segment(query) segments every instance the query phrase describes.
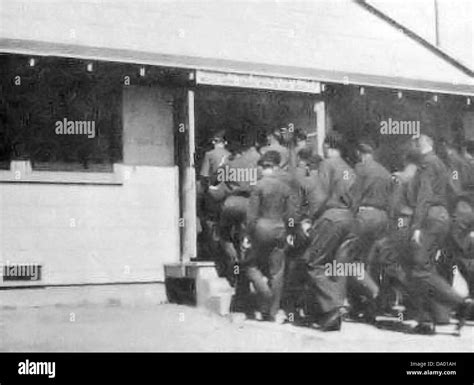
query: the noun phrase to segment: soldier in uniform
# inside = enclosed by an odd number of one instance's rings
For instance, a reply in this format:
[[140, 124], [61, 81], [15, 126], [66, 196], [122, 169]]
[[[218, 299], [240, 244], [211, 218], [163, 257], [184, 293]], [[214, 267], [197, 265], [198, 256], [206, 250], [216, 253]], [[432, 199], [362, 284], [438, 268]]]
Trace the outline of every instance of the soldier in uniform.
[[322, 331], [340, 330], [342, 314], [341, 310], [344, 303], [345, 293], [345, 286], [343, 277], [328, 274], [326, 264], [332, 264], [335, 259], [337, 249], [353, 227], [353, 215], [350, 209], [351, 201], [349, 191], [351, 186], [355, 179], [353, 169], [341, 158], [341, 144], [337, 137], [327, 137], [323, 146], [325, 159], [319, 164], [319, 176], [324, 196], [315, 212], [314, 216], [317, 217], [309, 233], [310, 243], [303, 257], [307, 265], [308, 293], [308, 315], [321, 326]]
[[205, 153], [202, 165], [201, 164], [200, 176], [206, 185], [215, 184], [216, 180], [215, 181], [216, 173], [217, 169], [222, 166], [230, 155], [230, 152], [226, 148], [227, 142], [224, 136], [225, 135], [224, 131], [219, 131], [210, 139], [213, 145], [213, 149], [208, 151]]
[[283, 134], [281, 129], [275, 129], [267, 135], [267, 145], [260, 148], [260, 152], [262, 155], [269, 151], [275, 151], [279, 153], [281, 161], [280, 162], [280, 168], [284, 168], [288, 165], [289, 159], [289, 153], [288, 148], [281, 144], [282, 140], [282, 134]]
[[220, 205], [224, 193], [220, 189], [216, 189], [215, 185], [217, 184], [216, 173], [219, 167], [223, 165], [231, 153], [226, 148], [227, 142], [224, 136], [224, 131], [218, 131], [211, 139], [213, 149], [206, 152], [201, 167], [197, 187], [197, 212], [201, 229], [198, 235], [198, 256], [204, 258], [214, 258], [217, 253], [216, 244], [217, 239], [216, 230], [216, 225], [219, 219]]
[[463, 159], [464, 161], [460, 178], [462, 181], [462, 192], [456, 197], [449, 240], [449, 252], [454, 264], [458, 267], [460, 272], [466, 280], [469, 288], [470, 296], [474, 296], [474, 141], [467, 142]]
[[299, 151], [310, 147], [308, 145], [307, 134], [301, 129], [296, 129], [295, 132], [296, 141], [295, 146], [295, 152], [297, 155]]
[[453, 216], [448, 245], [448, 252], [453, 261], [453, 265], [457, 267], [468, 284], [470, 296], [474, 296], [474, 212], [472, 198], [466, 196], [462, 196], [455, 202], [458, 209], [457, 216]]
[[262, 168], [262, 177], [252, 189], [247, 216], [247, 231], [250, 237], [251, 249], [246, 262], [246, 274], [256, 291], [258, 300], [258, 312], [265, 320], [277, 320], [284, 282], [285, 258], [285, 250], [287, 246], [287, 236], [293, 229], [290, 225], [295, 216], [295, 207], [290, 186], [282, 179], [279, 165], [281, 161], [280, 154], [275, 151], [267, 151], [259, 161]]
[[399, 313], [400, 308], [396, 310], [390, 305], [399, 305], [400, 295], [404, 297], [404, 301], [409, 299], [405, 266], [410, 254], [410, 229], [413, 211], [408, 202], [408, 196], [410, 184], [414, 177], [419, 163], [419, 155], [414, 151], [409, 151], [404, 158], [404, 169], [392, 175], [393, 181], [389, 212], [390, 223], [388, 233], [383, 237], [375, 242], [368, 256], [368, 266], [370, 276], [376, 279], [376, 283], [381, 288], [377, 303], [378, 311], [391, 313], [395, 310]]
[[412, 332], [424, 334], [435, 334], [435, 323], [433, 311], [433, 303], [438, 302], [456, 310], [459, 319], [458, 330], [463, 326], [465, 318], [472, 308], [472, 300], [463, 298], [455, 292], [445, 279], [440, 276], [436, 270], [435, 259], [437, 254], [445, 245], [446, 238], [449, 232], [450, 220], [447, 208], [447, 199], [449, 179], [446, 167], [433, 151], [433, 141], [428, 135], [421, 135], [417, 140], [417, 147], [421, 155], [422, 159], [414, 178], [410, 199], [411, 206], [414, 210], [412, 226], [412, 251], [408, 272], [408, 285], [418, 309], [426, 311], [433, 316], [433, 322], [419, 322]]
[[207, 224], [206, 228], [211, 226], [210, 222], [218, 220], [219, 212], [219, 206], [225, 194], [225, 189], [222, 189], [217, 180], [217, 171], [219, 167], [223, 166], [230, 155], [230, 153], [226, 148], [227, 142], [224, 136], [224, 132], [220, 130], [212, 139], [213, 149], [205, 153], [200, 173], [200, 189], [199, 187], [202, 203], [202, 211], [207, 218]]
[[251, 142], [249, 137], [245, 136], [240, 138], [239, 142], [235, 142], [234, 146], [234, 150], [232, 154], [221, 168], [217, 170], [217, 175], [221, 185], [226, 195], [222, 202], [219, 226], [219, 238], [220, 244], [224, 252], [223, 270], [232, 285], [235, 278], [234, 267], [239, 261], [239, 257], [240, 243], [244, 235], [244, 228], [246, 221], [246, 217], [251, 189], [257, 182], [257, 167], [260, 156]]
[[[390, 202], [389, 201], [392, 191], [392, 181], [390, 173], [379, 163], [373, 157], [374, 147], [368, 142], [360, 142], [357, 148], [357, 155], [360, 160], [355, 167], [356, 178], [351, 188], [352, 201], [351, 208], [355, 216], [354, 226], [348, 242], [344, 243], [348, 259], [353, 262], [362, 264], [362, 268], [366, 270], [367, 262], [367, 257], [371, 248], [375, 241], [383, 237], [387, 233], [389, 222], [388, 211]], [[361, 310], [364, 314], [365, 321], [375, 322], [376, 298], [379, 292], [378, 286], [367, 271], [360, 277], [347, 277], [347, 284], [348, 297], [352, 306], [352, 310], [356, 315]]]
[[304, 147], [298, 151], [296, 161], [297, 166], [293, 169], [290, 167], [289, 173], [293, 173], [293, 181], [290, 185], [295, 196], [296, 210], [296, 228], [293, 239], [292, 246], [288, 251], [283, 302], [285, 311], [291, 316], [293, 313], [293, 319], [289, 319], [296, 322], [305, 322], [300, 316], [304, 316], [306, 305], [305, 297], [307, 284], [306, 279], [306, 263], [302, 257], [309, 243], [309, 234], [308, 232], [311, 227], [313, 215], [319, 208], [324, 198], [321, 184], [319, 180], [317, 168], [321, 159], [318, 155], [312, 155], [312, 149], [308, 147]]

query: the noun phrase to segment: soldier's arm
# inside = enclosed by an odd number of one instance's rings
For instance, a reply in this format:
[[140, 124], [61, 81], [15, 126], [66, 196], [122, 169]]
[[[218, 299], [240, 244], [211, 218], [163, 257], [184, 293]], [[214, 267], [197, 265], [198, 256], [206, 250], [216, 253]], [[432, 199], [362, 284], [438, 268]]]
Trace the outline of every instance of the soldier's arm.
[[291, 234], [295, 229], [300, 220], [298, 210], [297, 208], [299, 203], [300, 198], [300, 194], [296, 193], [290, 189], [288, 189], [286, 202], [285, 213], [285, 219], [288, 230]]
[[334, 171], [327, 162], [324, 161], [319, 165], [314, 191], [310, 191], [308, 197], [310, 209], [310, 215], [314, 218], [318, 217], [324, 210], [326, 204], [330, 197], [332, 181], [333, 179]]
[[413, 230], [419, 230], [421, 226], [427, 215], [430, 199], [433, 197], [432, 184], [436, 177], [431, 167], [427, 167], [427, 168], [421, 171], [420, 180], [420, 184], [416, 200], [416, 206], [413, 219], [413, 224], [412, 226]]
[[311, 219], [316, 218], [318, 214], [322, 211], [323, 206], [327, 200], [327, 195], [323, 191], [323, 189], [319, 182], [319, 178], [316, 174], [314, 177], [315, 179], [309, 189], [306, 190], [306, 196], [308, 208], [308, 214]]
[[472, 238], [474, 238], [474, 212], [469, 214], [465, 215], [461, 218], [454, 218], [453, 223], [451, 229], [451, 237], [453, 241], [457, 247], [465, 252], [467, 252], [472, 242]]
[[326, 162], [324, 161], [320, 163], [318, 173], [321, 189], [325, 194], [327, 196], [329, 193], [331, 181], [332, 173], [333, 175], [330, 165]]
[[257, 185], [252, 189], [247, 210], [247, 229], [249, 233], [252, 233], [255, 227], [258, 217], [260, 205], [260, 191]]
[[204, 156], [203, 162], [201, 166], [200, 176], [203, 177], [209, 178], [210, 168], [210, 163], [209, 154], [207, 151]]
[[299, 222], [304, 219], [308, 216], [308, 191], [309, 187], [307, 183], [306, 185], [301, 185], [298, 189], [298, 195], [295, 201], [296, 203], [296, 214], [298, 221]]
[[359, 163], [355, 168], [355, 179], [349, 191], [351, 198], [352, 198], [351, 203], [351, 209], [356, 212], [359, 207], [365, 192], [366, 185], [367, 179], [367, 175], [364, 171], [362, 166]]
[[392, 179], [390, 193], [388, 200], [389, 203], [388, 208], [388, 213], [390, 218], [394, 219], [399, 212], [404, 202], [403, 201], [404, 186], [401, 181], [396, 177], [398, 176], [393, 176]]

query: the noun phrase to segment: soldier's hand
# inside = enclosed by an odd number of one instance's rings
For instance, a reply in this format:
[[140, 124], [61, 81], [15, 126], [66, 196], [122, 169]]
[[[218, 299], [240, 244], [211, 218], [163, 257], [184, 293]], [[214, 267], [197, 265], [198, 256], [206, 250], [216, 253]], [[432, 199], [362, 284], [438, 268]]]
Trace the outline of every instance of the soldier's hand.
[[309, 232], [311, 228], [311, 222], [308, 220], [303, 220], [301, 224], [301, 228], [306, 237], [309, 237]]
[[242, 247], [245, 249], [249, 249], [251, 247], [251, 243], [249, 238], [246, 236], [245, 236], [242, 241]]
[[421, 244], [421, 230], [417, 229], [413, 232], [412, 240], [419, 245]]
[[288, 245], [293, 246], [294, 246], [294, 236], [290, 234], [288, 236], [287, 234], [286, 240], [288, 244]]
[[400, 184], [401, 180], [400, 173], [398, 172], [394, 172], [391, 177], [392, 177], [392, 179], [393, 183], [398, 184]]

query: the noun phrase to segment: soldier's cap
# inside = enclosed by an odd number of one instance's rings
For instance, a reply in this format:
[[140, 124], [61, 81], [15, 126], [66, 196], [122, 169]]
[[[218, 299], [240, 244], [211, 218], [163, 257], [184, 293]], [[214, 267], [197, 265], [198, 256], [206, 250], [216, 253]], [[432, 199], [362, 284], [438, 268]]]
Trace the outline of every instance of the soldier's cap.
[[227, 147], [227, 150], [231, 152], [232, 154], [236, 154], [241, 152], [243, 151], [243, 147], [239, 141], [235, 140], [231, 140]]
[[225, 141], [225, 131], [223, 130], [219, 130], [221, 131], [218, 131], [213, 135], [211, 139], [212, 141], [221, 142]]
[[272, 135], [278, 138], [280, 138], [282, 134], [283, 131], [282, 128], [274, 128], [270, 133], [269, 131], [269, 135]]
[[304, 147], [297, 152], [297, 156], [301, 159], [305, 161], [309, 161], [313, 153], [312, 149], [309, 147]]
[[311, 169], [317, 169], [317, 168], [319, 164], [323, 159], [320, 155], [316, 154], [312, 154], [309, 160], [309, 164]]
[[427, 140], [432, 144], [434, 144], [434, 134], [427, 132], [423, 132], [425, 133], [422, 133], [418, 136], [412, 136], [411, 140], [415, 142], [420, 141], [420, 139], [423, 139]]
[[281, 156], [279, 152], [275, 151], [268, 151], [262, 155], [257, 164], [263, 167], [273, 167], [279, 165], [281, 161]]
[[296, 129], [295, 132], [296, 139], [300, 141], [307, 140], [307, 136], [306, 132], [301, 129]]
[[364, 141], [360, 141], [357, 145], [357, 150], [364, 154], [372, 154], [374, 151], [374, 144], [369, 140], [362, 140]]

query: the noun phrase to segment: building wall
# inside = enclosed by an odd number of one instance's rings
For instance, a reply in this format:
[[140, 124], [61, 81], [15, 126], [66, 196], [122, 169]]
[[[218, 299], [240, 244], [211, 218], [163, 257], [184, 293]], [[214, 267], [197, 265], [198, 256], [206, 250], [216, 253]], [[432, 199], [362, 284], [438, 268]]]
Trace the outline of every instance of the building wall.
[[[68, 284], [159, 281], [164, 280], [163, 263], [179, 261], [178, 194], [178, 172], [173, 163], [173, 112], [169, 93], [159, 89], [146, 87], [124, 88], [123, 120], [124, 124], [124, 165], [115, 165], [115, 170], [123, 184], [92, 184], [34, 183], [21, 182], [0, 184], [0, 261], [4, 264], [22, 263], [43, 265], [41, 285]], [[0, 282], [0, 285], [12, 285], [14, 282]]]

